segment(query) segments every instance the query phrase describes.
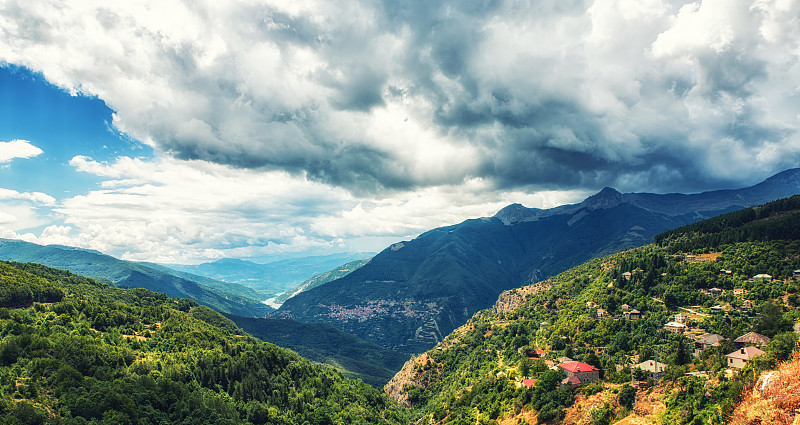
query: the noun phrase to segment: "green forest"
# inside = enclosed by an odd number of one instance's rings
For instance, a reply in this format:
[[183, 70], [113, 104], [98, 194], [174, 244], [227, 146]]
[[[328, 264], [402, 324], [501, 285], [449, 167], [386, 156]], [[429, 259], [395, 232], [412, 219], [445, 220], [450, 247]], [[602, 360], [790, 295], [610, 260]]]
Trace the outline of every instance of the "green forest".
[[[789, 358], [798, 341], [792, 326], [800, 320], [800, 281], [793, 278], [793, 271], [800, 268], [800, 197], [793, 197], [689, 226], [658, 236], [655, 244], [596, 259], [547, 280], [506, 294], [507, 307], [481, 311], [434, 349], [416, 358], [406, 369], [410, 376], [402, 385], [402, 393], [418, 423], [493, 424], [504, 418], [519, 418], [519, 423], [526, 422], [525, 411], [539, 423], [558, 423], [577, 398], [600, 393], [607, 404], [591, 411], [592, 424], [612, 423], [628, 415], [636, 402], [635, 388], [660, 387], [666, 408], [657, 421], [672, 424], [725, 423], [746, 387], [764, 371]], [[737, 349], [731, 340], [751, 330], [773, 339], [762, 348], [767, 353], [752, 360], [740, 371], [728, 371], [725, 355]], [[564, 356], [599, 368], [602, 381], [574, 388], [559, 384], [564, 377], [562, 370], [545, 365]], [[663, 328], [680, 312], [692, 310], [699, 314], [687, 323], [694, 335], [669, 332]], [[727, 340], [694, 356], [693, 339], [704, 332], [720, 334]], [[654, 379], [631, 365], [646, 360], [657, 360], [668, 365], [662, 377]], [[642, 312], [639, 320], [626, 320], [623, 313], [631, 308]], [[687, 261], [687, 254], [714, 254], [701, 261]], [[545, 359], [532, 359], [535, 349], [544, 349]], [[755, 274], [770, 274], [772, 281], [751, 279]], [[522, 385], [522, 378], [536, 378], [534, 385]], [[734, 297], [736, 287], [745, 293]]]
[[8, 424], [270, 424], [407, 423], [406, 411], [380, 391], [360, 381], [345, 379], [336, 370], [316, 365], [292, 352], [258, 340], [243, 333], [230, 320], [192, 300], [174, 299], [143, 289], [117, 289], [71, 273], [34, 264], [0, 263], [0, 422]]

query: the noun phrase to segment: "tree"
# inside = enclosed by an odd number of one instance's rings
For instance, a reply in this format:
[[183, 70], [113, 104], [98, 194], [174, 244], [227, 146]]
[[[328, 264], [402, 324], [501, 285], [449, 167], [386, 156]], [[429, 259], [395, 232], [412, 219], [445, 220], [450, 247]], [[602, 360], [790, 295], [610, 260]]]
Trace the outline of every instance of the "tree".
[[636, 396], [636, 390], [630, 384], [625, 384], [621, 389], [618, 395], [618, 402], [623, 406], [631, 410], [635, 402]]
[[770, 302], [766, 302], [760, 307], [758, 316], [754, 326], [754, 331], [769, 337], [772, 337], [779, 333], [791, 330], [791, 322], [783, 316], [782, 308]]

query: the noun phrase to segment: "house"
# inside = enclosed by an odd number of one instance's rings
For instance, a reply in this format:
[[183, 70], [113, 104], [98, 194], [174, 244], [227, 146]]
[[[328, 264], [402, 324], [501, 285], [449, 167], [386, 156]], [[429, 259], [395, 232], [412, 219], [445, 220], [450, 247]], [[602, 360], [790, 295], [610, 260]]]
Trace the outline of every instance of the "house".
[[638, 310], [634, 309], [634, 310], [627, 311], [623, 313], [623, 315], [626, 320], [638, 320], [641, 316], [641, 312]]
[[587, 301], [586, 304], [587, 308], [594, 308], [598, 307], [598, 305], [592, 301]]
[[536, 379], [534, 378], [526, 378], [522, 380], [522, 385], [528, 388], [534, 385], [536, 381]]
[[599, 381], [600, 377], [599, 374], [600, 370], [597, 368], [588, 364], [576, 361], [560, 364], [559, 366], [564, 372], [568, 378], [576, 378], [580, 384], [590, 383]]
[[744, 310], [752, 310], [753, 306], [751, 301], [749, 300], [744, 300], [742, 303], [741, 309]]
[[733, 291], [733, 292], [735, 296], [739, 296], [743, 295], [747, 293], [747, 290], [743, 288], [735, 288]]
[[630, 272], [624, 272], [623, 274], [622, 272], [622, 277], [626, 280], [630, 280], [632, 276], [632, 273]]
[[750, 346], [748, 347], [744, 347], [726, 355], [727, 360], [727, 364], [730, 368], [739, 369], [743, 368], [748, 361], [751, 359], [766, 353], [765, 352], [755, 347]]
[[711, 306], [709, 310], [713, 313], [720, 313], [724, 311], [724, 309], [723, 307], [719, 305]]
[[634, 366], [637, 368], [643, 370], [649, 373], [649, 376], [657, 380], [668, 366], [669, 365], [653, 360], [648, 360], [638, 364]]
[[800, 278], [800, 269], [793, 271], [793, 277], [795, 280], [799, 280]]
[[697, 257], [695, 255], [687, 254], [686, 253], [684, 260], [685, 262], [690, 263], [697, 261]]
[[597, 317], [600, 318], [608, 317], [608, 313], [607, 310], [603, 309], [598, 309], [596, 315], [597, 313]]
[[626, 304], [622, 304], [624, 305], [620, 306], [621, 310], [626, 311], [630, 310], [631, 309], [630, 305]]
[[535, 349], [531, 352], [531, 356], [529, 358], [532, 360], [536, 360], [544, 358], [546, 354], [546, 351], [542, 349]]
[[569, 385], [572, 389], [575, 389], [579, 387], [582, 383], [577, 377], [573, 376], [565, 378], [561, 381], [561, 387]]
[[720, 269], [718, 275], [721, 277], [731, 277], [732, 275], [732, 270]]
[[734, 343], [737, 348], [740, 348], [749, 345], [761, 346], [766, 345], [770, 342], [770, 338], [755, 332], [750, 332], [735, 339]]
[[675, 322], [668, 322], [664, 327], [664, 329], [670, 332], [677, 333], [684, 333], [687, 327], [683, 324]]
[[675, 315], [675, 321], [679, 323], [684, 324], [690, 319], [690, 317], [687, 313], [680, 312]]
[[634, 275], [638, 275], [643, 273], [644, 271], [644, 270], [640, 268], [637, 268], [632, 271], [633, 276]]
[[771, 275], [767, 274], [758, 274], [752, 277], [753, 280], [759, 280], [768, 282], [772, 281], [773, 277]]
[[723, 291], [725, 290], [718, 288], [714, 287], [710, 289], [709, 292], [712, 296], [718, 296], [725, 292]]
[[695, 356], [699, 355], [703, 351], [708, 348], [714, 346], [719, 346], [727, 339], [722, 336], [718, 334], [705, 334], [698, 339], [694, 342], [695, 348]]

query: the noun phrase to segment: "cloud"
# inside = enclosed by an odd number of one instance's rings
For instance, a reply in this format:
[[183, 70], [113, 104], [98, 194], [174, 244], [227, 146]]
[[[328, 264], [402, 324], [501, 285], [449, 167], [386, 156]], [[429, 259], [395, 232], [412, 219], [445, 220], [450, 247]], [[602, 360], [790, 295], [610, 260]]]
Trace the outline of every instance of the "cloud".
[[0, 201], [9, 200], [24, 200], [43, 205], [51, 205], [55, 203], [55, 198], [49, 195], [39, 192], [20, 192], [10, 189], [0, 188]]
[[177, 159], [207, 161], [245, 169], [273, 170], [346, 189], [356, 196], [460, 185], [481, 178], [491, 190], [574, 189], [612, 185], [624, 190], [673, 191], [744, 184], [798, 164], [800, 153], [797, 111], [800, 107], [800, 29], [792, 19], [800, 13], [800, 5], [793, 1], [680, 1], [646, 0], [443, 2], [398, 1], [384, 2], [189, 2], [153, 1], [118, 3], [91, 1], [29, 3], [11, 0], [0, 9], [0, 60], [40, 71], [49, 81], [72, 92], [100, 97], [114, 110], [115, 127]]
[[43, 151], [39, 148], [31, 144], [31, 142], [24, 140], [17, 139], [6, 142], [0, 142], [0, 164], [7, 163], [16, 158], [31, 158], [40, 155]]
[[458, 186], [444, 185], [413, 191], [396, 191], [381, 197], [358, 197], [346, 190], [281, 171], [267, 171], [236, 168], [207, 161], [186, 161], [169, 158], [147, 161], [137, 158], [121, 157], [110, 163], [98, 162], [87, 156], [77, 156], [69, 162], [76, 170], [102, 178], [100, 187], [85, 194], [63, 199], [52, 207], [52, 214], [58, 221], [26, 240], [46, 244], [55, 243], [93, 249], [126, 259], [167, 262], [199, 262], [225, 257], [242, 258], [291, 253], [319, 253], [334, 250], [382, 250], [388, 243], [411, 238], [431, 228], [460, 222], [468, 218], [491, 215], [513, 201], [520, 201], [532, 206], [549, 207], [578, 200], [585, 192], [540, 192], [532, 195], [519, 192], [496, 192], [490, 196], [484, 195], [491, 183], [478, 178]]

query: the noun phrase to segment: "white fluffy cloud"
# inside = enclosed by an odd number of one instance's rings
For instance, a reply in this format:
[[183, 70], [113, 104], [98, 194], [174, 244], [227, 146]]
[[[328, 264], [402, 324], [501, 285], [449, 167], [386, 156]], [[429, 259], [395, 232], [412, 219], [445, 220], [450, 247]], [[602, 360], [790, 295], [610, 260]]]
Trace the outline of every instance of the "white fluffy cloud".
[[31, 158], [39, 155], [44, 151], [25, 140], [16, 139], [6, 142], [0, 142], [0, 164], [7, 163], [16, 158]]
[[[56, 200], [52, 197], [46, 194], [38, 192], [19, 192], [15, 190], [0, 188], [0, 237], [5, 238], [22, 238], [23, 235], [16, 233], [40, 226], [45, 225], [49, 220], [46, 216], [50, 208], [56, 204]], [[32, 234], [23, 237], [30, 238]]]
[[695, 1], [640, 0], [451, 2], [263, 1], [234, 2], [153, 0], [136, 2], [9, 0], [0, 7], [0, 60], [41, 71], [48, 80], [71, 91], [98, 96], [115, 110], [114, 126], [176, 158], [205, 160], [239, 167], [279, 170], [364, 194], [463, 184], [480, 178], [492, 188], [575, 188], [614, 185], [624, 190], [702, 190], [701, 184], [738, 184], [797, 165], [800, 155], [797, 111], [800, 107], [800, 29], [793, 20], [800, 12], [797, 0], [711, 0]]
[[342, 189], [278, 171], [258, 171], [234, 168], [205, 161], [184, 161], [169, 159], [149, 162], [123, 156], [112, 163], [99, 163], [87, 157], [76, 157], [70, 162], [77, 170], [106, 178], [100, 189], [62, 200], [54, 209], [66, 225], [47, 227], [35, 241], [41, 243], [56, 243], [91, 248], [127, 259], [170, 262], [194, 262], [225, 257], [253, 257], [290, 252], [311, 252], [335, 249], [380, 250], [392, 241], [413, 237], [430, 228], [459, 222], [468, 218], [490, 215], [515, 199], [535, 206], [549, 207], [575, 200], [585, 194], [581, 192], [541, 192], [534, 195], [499, 192], [488, 198], [483, 195], [487, 184], [476, 179], [461, 187], [441, 186], [418, 191], [399, 192], [383, 198], [359, 198]]

